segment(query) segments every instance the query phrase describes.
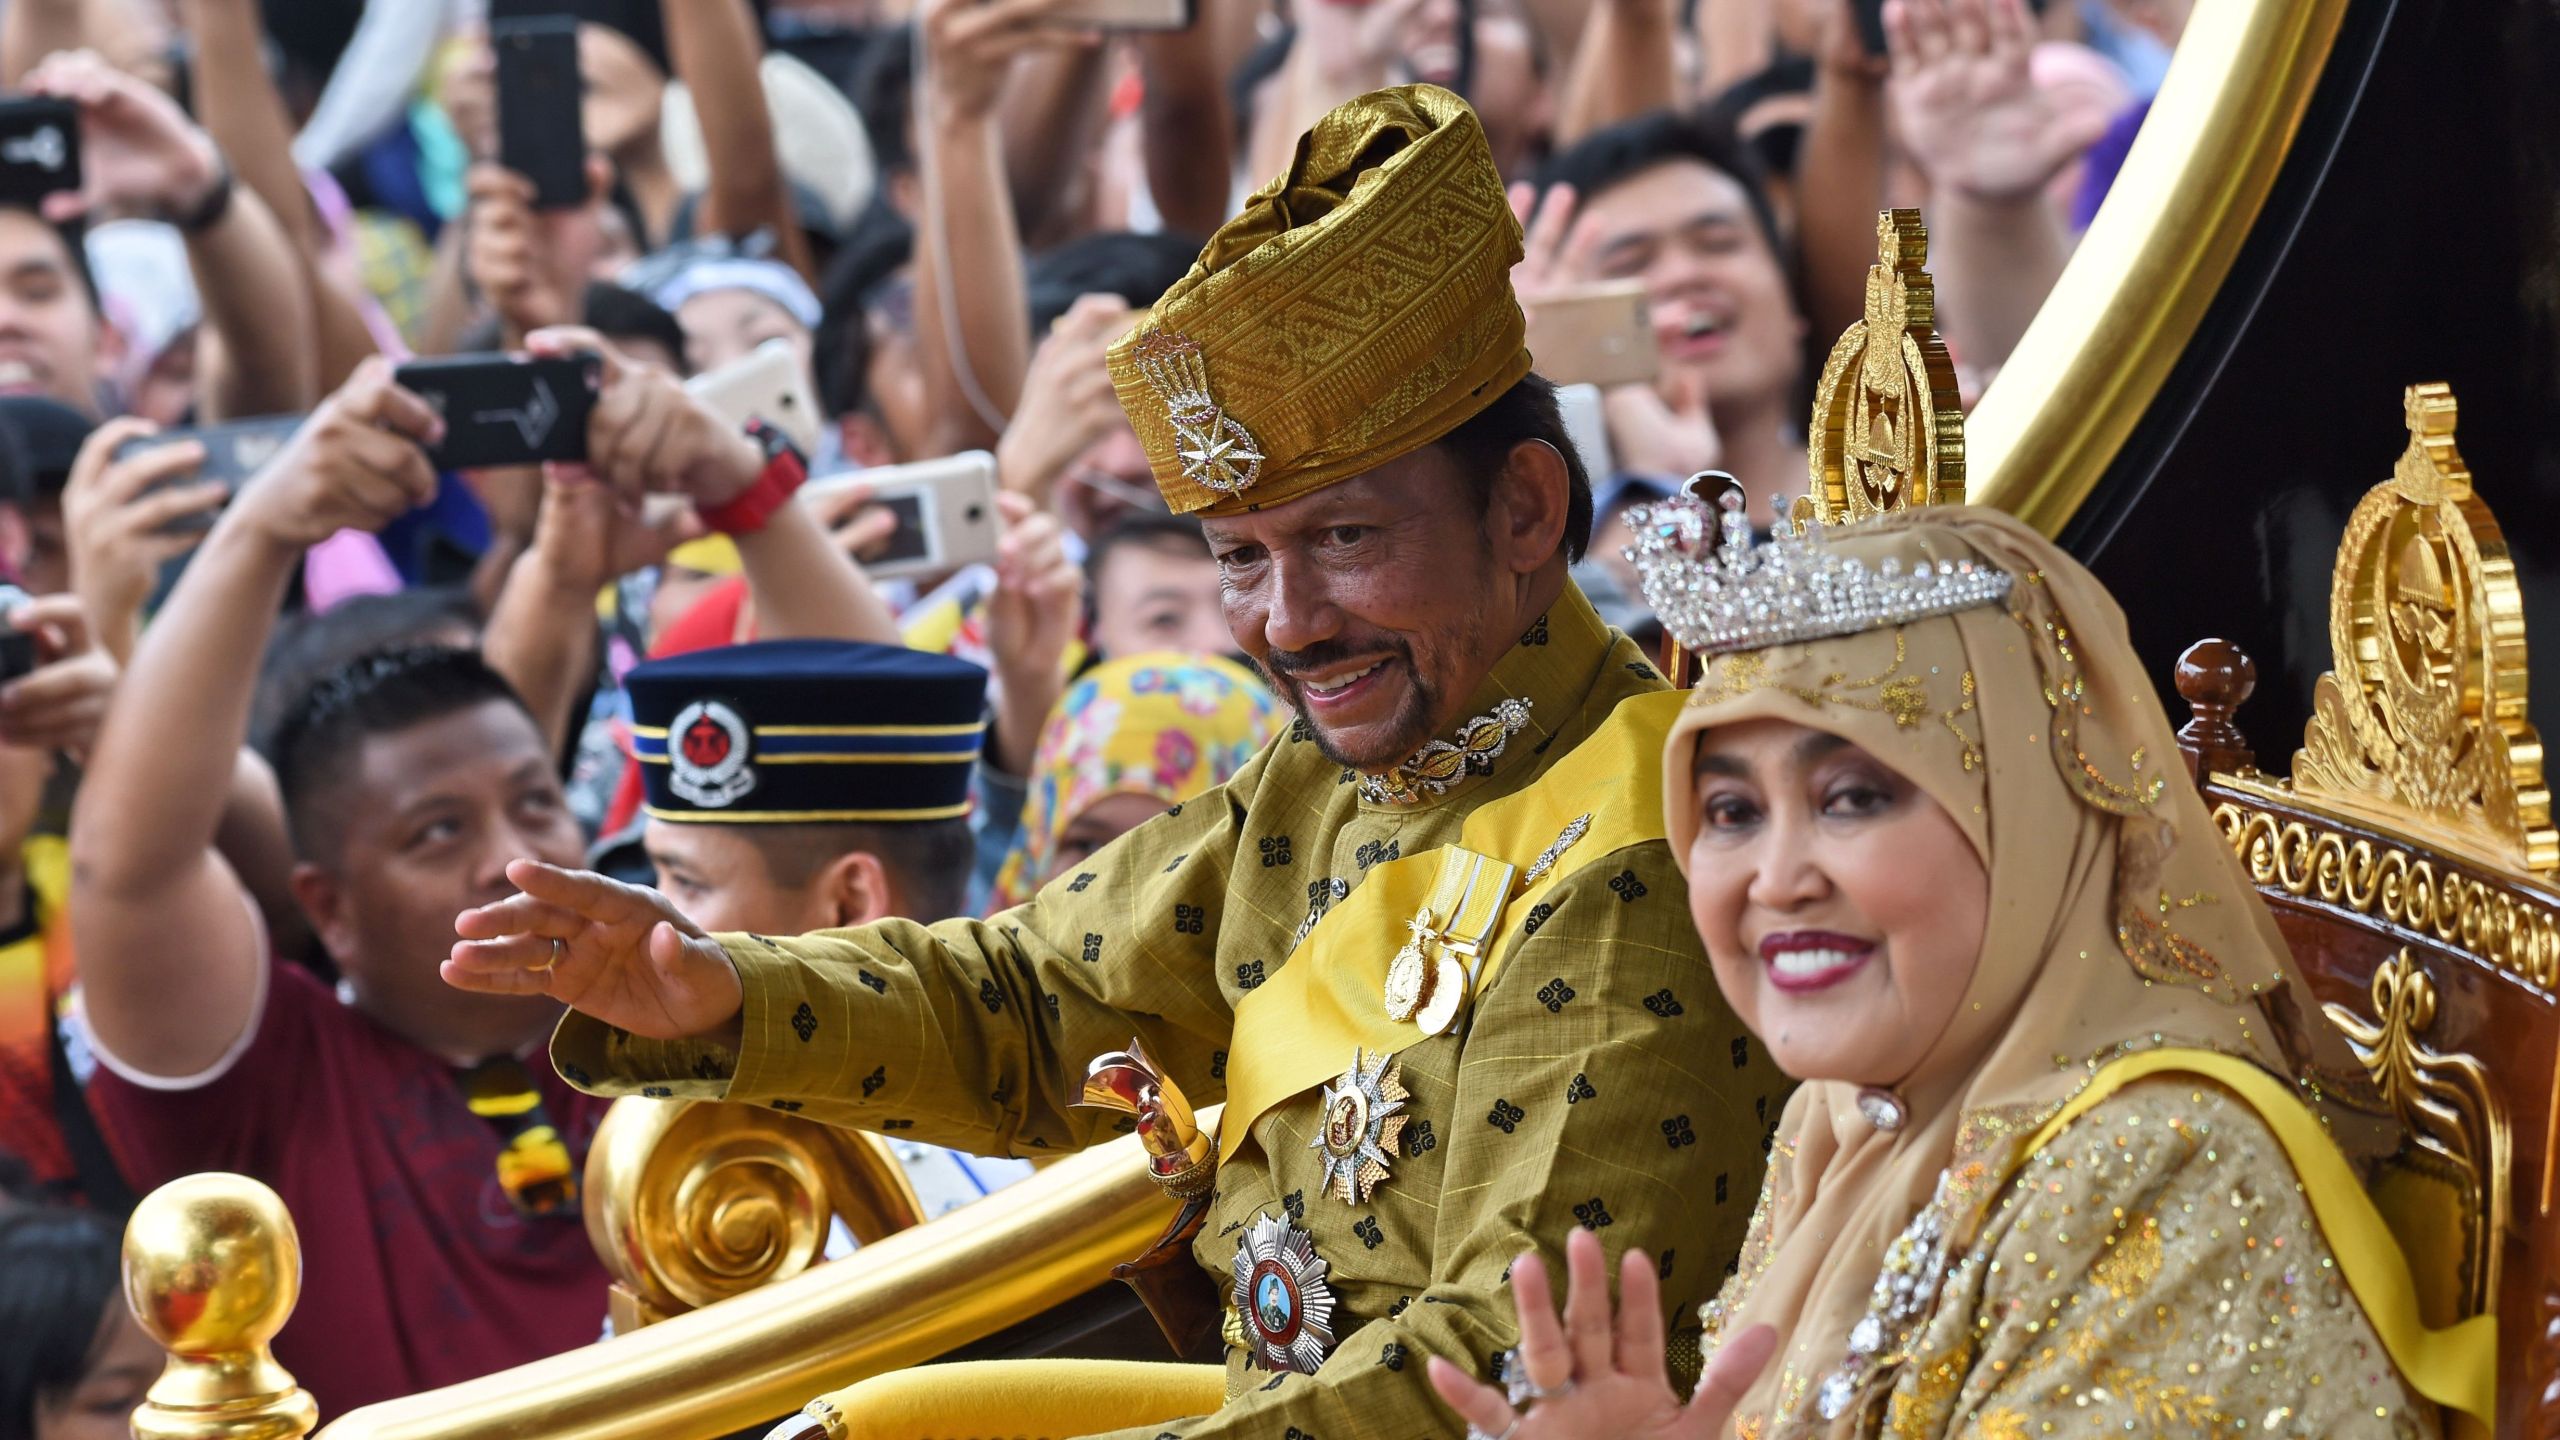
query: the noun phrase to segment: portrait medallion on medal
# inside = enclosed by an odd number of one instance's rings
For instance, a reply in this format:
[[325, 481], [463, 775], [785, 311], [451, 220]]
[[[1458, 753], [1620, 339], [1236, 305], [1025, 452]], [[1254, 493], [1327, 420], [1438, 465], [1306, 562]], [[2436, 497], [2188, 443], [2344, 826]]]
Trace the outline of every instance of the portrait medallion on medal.
[[1389, 1159], [1399, 1143], [1408, 1117], [1402, 1113], [1410, 1095], [1400, 1083], [1400, 1061], [1385, 1053], [1373, 1057], [1357, 1049], [1351, 1067], [1323, 1092], [1320, 1129], [1308, 1148], [1320, 1151], [1325, 1172], [1319, 1188], [1350, 1205], [1366, 1204], [1378, 1185], [1390, 1177]]
[[1243, 1322], [1249, 1358], [1269, 1370], [1310, 1373], [1319, 1367], [1334, 1343], [1332, 1316], [1335, 1300], [1327, 1278], [1329, 1265], [1316, 1254], [1312, 1238], [1289, 1222], [1260, 1214], [1239, 1242], [1233, 1266], [1232, 1306]]

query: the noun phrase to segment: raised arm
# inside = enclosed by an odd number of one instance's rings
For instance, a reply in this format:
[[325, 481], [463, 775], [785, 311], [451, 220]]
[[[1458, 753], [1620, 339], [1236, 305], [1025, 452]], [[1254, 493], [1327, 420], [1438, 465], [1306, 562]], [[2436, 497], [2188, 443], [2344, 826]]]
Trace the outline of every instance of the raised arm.
[[673, 69], [694, 97], [704, 148], [711, 161], [697, 229], [740, 236], [769, 227], [777, 240], [777, 255], [813, 284], [818, 280], [807, 243], [793, 217], [788, 188], [777, 150], [759, 72], [761, 49], [753, 14], [744, 0], [689, 0], [664, 7], [664, 21]]
[[1675, 39], [1678, 23], [1674, 0], [1596, 0], [1590, 9], [1560, 106], [1555, 142], [1559, 149], [1611, 124], [1677, 105], [1679, 95]]
[[253, 1022], [267, 957], [240, 881], [216, 851], [264, 642], [302, 552], [342, 528], [375, 528], [432, 497], [436, 480], [416, 442], [441, 427], [422, 401], [392, 385], [388, 364], [375, 359], [319, 408], [215, 528], [139, 648], [106, 717], [74, 808], [72, 913], [89, 1024], [111, 1053], [146, 1074], [184, 1078], [210, 1067]]
[[210, 135], [190, 121], [169, 98], [88, 51], [52, 56], [29, 77], [29, 88], [74, 102], [82, 114], [83, 190], [51, 196], [44, 202], [48, 218], [63, 220], [95, 210], [135, 210], [170, 218], [185, 232], [189, 258], [224, 365], [209, 390], [209, 410], [219, 416], [298, 411], [316, 395], [309, 282], [275, 217], [252, 191], [230, 186], [225, 158]]
[[2022, 0], [1890, 0], [1885, 13], [1892, 67], [1889, 93], [1902, 139], [1930, 182], [1931, 267], [1938, 280], [1940, 327], [1961, 367], [1982, 375], [1996, 372], [2022, 335], [2069, 258], [2072, 242], [2064, 218], [2045, 192], [2053, 178], [2102, 134], [2110, 116], [2063, 110], [2035, 87], [2028, 67], [2037, 32]]
[[[191, 72], [195, 112], [232, 162], [239, 184], [273, 216], [291, 246], [276, 253], [291, 258], [305, 297], [306, 329], [301, 339], [313, 377], [305, 399], [273, 409], [299, 409], [322, 392], [340, 385], [358, 361], [378, 348], [353, 299], [337, 288], [320, 264], [324, 233], [294, 157], [292, 125], [281, 97], [267, 77], [261, 24], [255, 0], [182, 0], [182, 14], [195, 54]], [[231, 362], [247, 368], [258, 362], [252, 354], [235, 350]]]
[[544, 495], [532, 545], [510, 569], [482, 637], [484, 658], [522, 697], [555, 754], [565, 746], [575, 719], [573, 708], [597, 664], [596, 598], [602, 587], [623, 574], [661, 562], [673, 547], [706, 532], [690, 507], [674, 506], [655, 514], [634, 499], [619, 495], [580, 467], [552, 467], [543, 480]]
[[916, 318], [934, 453], [992, 446], [1018, 404], [1030, 352], [1021, 242], [1006, 174], [998, 101], [1016, 58], [1032, 51], [1089, 44], [1084, 34], [1042, 23], [1059, 0], [923, 0], [917, 13], [925, 50], [916, 145], [925, 201], [916, 241]]
[[[991, 919], [924, 926], [898, 920], [798, 937], [706, 936], [656, 891], [519, 860], [507, 872], [523, 893], [458, 916], [459, 943], [442, 971], [450, 984], [485, 993], [545, 993], [577, 1010], [554, 1038], [553, 1059], [566, 1079], [597, 1093], [652, 1093], [786, 1106], [833, 1124], [884, 1130], [981, 1154], [1037, 1154], [1078, 1148], [1114, 1133], [1112, 1114], [1072, 1107], [1087, 1062], [1138, 1037], [1198, 1105], [1221, 1099], [1232, 1014], [1217, 977], [1244, 957], [1220, 946], [1220, 926], [1157, 923], [1184, 910], [1222, 915], [1245, 801], [1214, 793], [1139, 827], [1027, 904]], [[1251, 796], [1259, 760], [1230, 782], [1229, 796]]]
[[[756, 484], [766, 462], [760, 446], [687, 393], [673, 376], [654, 366], [629, 360], [593, 331], [565, 326], [535, 333], [527, 344], [536, 355], [592, 351], [604, 357], [603, 389], [590, 422], [590, 469], [625, 499], [653, 493], [686, 496], [703, 512], [726, 505]], [[898, 629], [884, 601], [797, 495], [770, 514], [760, 526], [733, 533], [764, 638], [825, 638], [898, 643]]]
[[1847, 0], [1831, 0], [1817, 59], [1812, 112], [1804, 137], [1798, 193], [1798, 248], [1808, 322], [1816, 334], [1833, 335], [1864, 316], [1864, 278], [1875, 257], [1875, 213], [1884, 204], [1886, 152], [1885, 63], [1865, 51]]
[[1229, 55], [1230, 7], [1215, 0], [1195, 0], [1194, 23], [1183, 30], [1139, 35], [1133, 40], [1142, 79], [1140, 119], [1143, 162], [1151, 198], [1167, 229], [1196, 236], [1208, 236], [1228, 218], [1234, 122], [1225, 80], [1242, 54]]

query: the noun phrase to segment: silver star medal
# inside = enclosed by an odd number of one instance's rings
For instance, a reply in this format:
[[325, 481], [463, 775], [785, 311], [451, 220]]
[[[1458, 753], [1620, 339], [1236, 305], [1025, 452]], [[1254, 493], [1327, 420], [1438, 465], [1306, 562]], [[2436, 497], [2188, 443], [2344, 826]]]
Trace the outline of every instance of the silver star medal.
[[1378, 1185], [1389, 1178], [1391, 1152], [1398, 1144], [1408, 1117], [1402, 1113], [1410, 1096], [1400, 1082], [1400, 1065], [1393, 1056], [1382, 1053], [1373, 1058], [1356, 1049], [1353, 1065], [1322, 1094], [1320, 1126], [1309, 1147], [1320, 1152], [1325, 1173], [1319, 1189], [1351, 1205], [1366, 1204]]
[[1232, 1303], [1250, 1340], [1249, 1357], [1269, 1370], [1313, 1373], [1333, 1346], [1332, 1316], [1335, 1300], [1327, 1278], [1328, 1263], [1316, 1255], [1312, 1239], [1292, 1224], [1260, 1213], [1239, 1243], [1233, 1266]]

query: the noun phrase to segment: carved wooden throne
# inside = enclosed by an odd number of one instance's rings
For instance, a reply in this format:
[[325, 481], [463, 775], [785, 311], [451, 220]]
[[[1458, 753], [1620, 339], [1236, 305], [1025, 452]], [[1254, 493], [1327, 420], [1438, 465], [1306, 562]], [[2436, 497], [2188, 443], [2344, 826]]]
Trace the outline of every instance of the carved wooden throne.
[[2175, 683], [2195, 712], [2179, 738], [2216, 821], [2270, 904], [2324, 1011], [2348, 1036], [2363, 1073], [2322, 1077], [2333, 1096], [2398, 1122], [2406, 1137], [2371, 1189], [2407, 1252], [2430, 1326], [2493, 1310], [2499, 1317], [2499, 1436], [2560, 1437], [2560, 1228], [2552, 1214], [2560, 1103], [2560, 859], [2538, 737], [2524, 716], [2526, 671], [2521, 605], [2504, 538], [2454, 445], [2455, 400], [2442, 384], [2407, 391], [2410, 442], [2392, 474], [2355, 507], [2340, 546], [2329, 607], [2334, 667], [2316, 684], [2314, 713], [2286, 778], [2263, 774], [2231, 717], [2255, 684], [2252, 661], [2227, 641], [2204, 640], [2181, 657]]

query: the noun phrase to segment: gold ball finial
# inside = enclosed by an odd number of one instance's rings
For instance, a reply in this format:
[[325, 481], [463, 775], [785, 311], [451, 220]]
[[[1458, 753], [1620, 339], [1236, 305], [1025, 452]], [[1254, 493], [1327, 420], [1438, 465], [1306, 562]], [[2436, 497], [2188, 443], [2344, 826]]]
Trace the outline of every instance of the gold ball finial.
[[316, 1405], [267, 1352], [299, 1298], [301, 1264], [297, 1233], [283, 1201], [264, 1184], [236, 1175], [209, 1173], [181, 1178], [155, 1190], [138, 1204], [124, 1234], [123, 1269], [126, 1301], [138, 1324], [171, 1354], [170, 1364], [133, 1418], [134, 1433], [145, 1440], [286, 1440], [308, 1434], [317, 1422]]

